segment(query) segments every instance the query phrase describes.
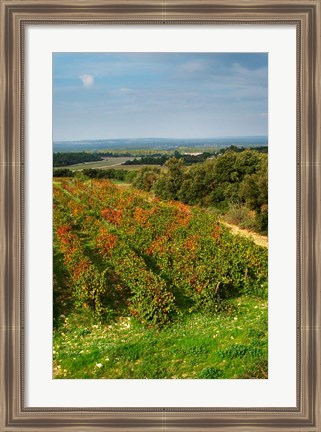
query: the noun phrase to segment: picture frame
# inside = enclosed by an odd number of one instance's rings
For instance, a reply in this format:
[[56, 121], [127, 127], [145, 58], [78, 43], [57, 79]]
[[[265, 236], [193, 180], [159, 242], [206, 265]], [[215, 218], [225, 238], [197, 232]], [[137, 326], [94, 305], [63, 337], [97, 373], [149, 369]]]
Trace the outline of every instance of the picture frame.
[[[320, 256], [321, 226], [320, 222], [321, 152], [321, 0], [256, 0], [252, 1], [186, 0], [161, 1], [147, 0], [125, 0], [117, 3], [110, 0], [77, 1], [61, 0], [1, 0], [0, 103], [1, 130], [0, 135], [0, 178], [1, 244], [0, 345], [0, 430], [9, 432], [57, 430], [62, 431], [74, 430], [129, 431], [133, 430], [150, 431], [252, 430], [273, 431], [320, 431], [321, 350], [320, 345]], [[26, 109], [24, 97], [24, 41], [26, 26], [30, 24], [107, 24], [137, 24], [167, 26], [175, 24], [210, 24], [273, 25], [290, 24], [297, 27], [297, 246], [297, 404], [295, 408], [280, 407], [270, 408], [173, 408], [165, 407], [143, 408], [85, 408], [25, 407], [25, 291], [24, 212], [29, 203], [25, 201], [24, 184]]]

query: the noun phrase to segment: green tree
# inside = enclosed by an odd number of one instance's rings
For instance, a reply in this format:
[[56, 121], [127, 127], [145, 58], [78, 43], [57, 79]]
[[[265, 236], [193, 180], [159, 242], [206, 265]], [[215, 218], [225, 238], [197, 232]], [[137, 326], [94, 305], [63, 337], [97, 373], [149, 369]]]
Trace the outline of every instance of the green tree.
[[153, 187], [155, 182], [159, 178], [160, 174], [160, 169], [155, 167], [143, 167], [139, 172], [134, 180], [134, 186], [138, 188], [149, 192]]
[[53, 169], [53, 177], [73, 177], [74, 173], [70, 169], [64, 168]]
[[184, 163], [183, 159], [171, 158], [164, 164], [168, 169], [168, 173], [162, 173], [155, 183], [154, 190], [156, 195], [163, 199], [171, 200], [175, 200], [179, 199], [179, 191], [183, 182], [184, 178]]
[[204, 200], [208, 193], [206, 182], [206, 168], [205, 164], [199, 164], [193, 166], [187, 171], [185, 172], [184, 177], [178, 192], [178, 199], [185, 203], [193, 205], [196, 204], [202, 204]]
[[240, 186], [239, 196], [248, 207], [256, 212], [256, 218], [257, 226], [260, 231], [266, 232], [268, 227], [268, 162], [267, 155], [263, 154], [261, 160], [261, 165], [259, 171], [253, 174], [246, 175]]

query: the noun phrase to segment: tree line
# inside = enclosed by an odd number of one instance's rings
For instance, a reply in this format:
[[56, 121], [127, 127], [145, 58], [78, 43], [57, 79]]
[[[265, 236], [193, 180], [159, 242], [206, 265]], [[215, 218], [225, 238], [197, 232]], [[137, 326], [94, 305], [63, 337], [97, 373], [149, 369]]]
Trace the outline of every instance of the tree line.
[[[54, 177], [69, 177], [80, 175], [90, 178], [104, 178], [130, 182], [139, 189], [153, 193], [158, 197], [164, 200], [180, 201], [186, 204], [214, 208], [223, 213], [234, 213], [234, 218], [244, 217], [239, 223], [263, 233], [267, 233], [268, 225], [268, 157], [267, 153], [257, 151], [253, 149], [246, 149], [242, 151], [236, 151], [232, 149], [228, 149], [213, 158], [209, 158], [205, 161], [191, 166], [187, 165], [182, 157], [172, 157], [165, 162], [166, 170], [153, 166], [145, 166], [139, 172], [125, 170], [109, 169], [84, 169], [80, 173], [74, 174], [71, 170], [64, 168], [54, 170]], [[255, 216], [249, 225], [248, 215], [251, 213]]]
[[184, 166], [184, 159], [172, 158], [165, 163], [168, 171], [163, 171], [155, 167], [145, 167], [139, 172], [134, 180], [134, 184], [137, 188], [147, 191], [152, 191], [160, 198], [166, 200], [177, 200], [187, 204], [214, 207], [224, 212], [228, 211], [232, 206], [245, 206], [250, 210], [255, 212], [256, 229], [262, 232], [267, 232], [268, 222], [268, 156], [264, 153], [259, 153], [250, 149], [240, 152], [229, 150], [218, 156], [203, 163], [194, 165], [190, 167]]
[[174, 157], [178, 159], [183, 159], [186, 165], [191, 165], [195, 163], [199, 163], [203, 162], [208, 158], [213, 156], [213, 154], [208, 152], [204, 152], [200, 154], [196, 155], [190, 154], [182, 154], [175, 150], [174, 154], [170, 155], [162, 154], [164, 155], [155, 156], [153, 155], [145, 156], [124, 162], [123, 165], [156, 165], [163, 166], [170, 158]]
[[102, 157], [96, 153], [80, 152], [56, 152], [58, 153], [53, 153], [53, 166], [55, 167], [59, 167], [71, 165], [81, 163], [89, 162], [98, 161], [102, 160]]
[[110, 179], [128, 182], [132, 182], [137, 173], [134, 171], [125, 170], [121, 169], [122, 170], [112, 168], [106, 169], [94, 169], [90, 168], [79, 171], [73, 171], [67, 168], [58, 168], [53, 170], [53, 177], [82, 177], [102, 179]]

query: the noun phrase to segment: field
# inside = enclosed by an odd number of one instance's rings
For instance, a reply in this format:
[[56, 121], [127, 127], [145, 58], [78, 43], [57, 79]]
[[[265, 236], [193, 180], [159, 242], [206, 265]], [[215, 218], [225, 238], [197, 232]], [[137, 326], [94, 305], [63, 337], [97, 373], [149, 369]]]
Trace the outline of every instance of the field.
[[[72, 171], [81, 171], [85, 169], [111, 169], [111, 168], [120, 170], [133, 171], [138, 171], [145, 167], [149, 167], [152, 165], [123, 165], [124, 162], [134, 159], [133, 157], [122, 157], [110, 157], [106, 158], [102, 161], [88, 162], [60, 167], [56, 167], [53, 169], [66, 168]], [[166, 170], [166, 166], [161, 166], [163, 167], [158, 167], [162, 170]]]
[[[133, 159], [133, 157], [108, 157], [101, 161], [93, 162], [88, 162], [77, 164], [67, 166], [68, 169], [73, 170], [79, 170], [93, 168], [98, 168], [102, 169], [111, 168], [118, 168], [122, 167], [122, 164], [127, 161]], [[64, 167], [55, 167], [58, 168], [66, 168]], [[125, 165], [124, 168], [126, 168]]]
[[166, 202], [131, 187], [120, 188], [107, 180], [83, 180], [73, 179], [54, 180], [54, 378], [267, 378], [267, 249], [256, 245], [251, 240], [232, 234], [211, 211], [174, 202]]

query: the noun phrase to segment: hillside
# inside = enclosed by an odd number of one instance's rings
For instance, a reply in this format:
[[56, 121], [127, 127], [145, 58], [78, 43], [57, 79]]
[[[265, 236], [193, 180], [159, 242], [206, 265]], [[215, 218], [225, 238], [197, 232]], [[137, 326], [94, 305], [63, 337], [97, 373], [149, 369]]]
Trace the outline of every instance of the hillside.
[[[166, 202], [133, 188], [119, 188], [107, 180], [82, 180], [68, 178], [54, 181], [54, 314], [55, 318], [54, 351], [55, 377], [171, 378], [216, 378], [267, 377], [267, 250], [248, 239], [231, 233], [212, 212], [173, 201]], [[184, 359], [184, 364], [178, 367], [177, 363]]]

